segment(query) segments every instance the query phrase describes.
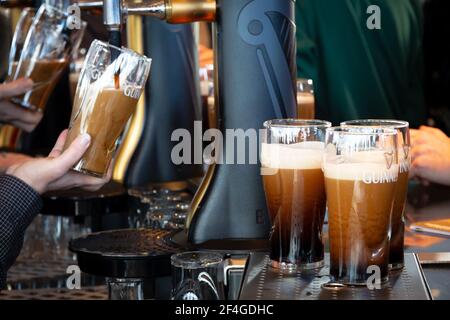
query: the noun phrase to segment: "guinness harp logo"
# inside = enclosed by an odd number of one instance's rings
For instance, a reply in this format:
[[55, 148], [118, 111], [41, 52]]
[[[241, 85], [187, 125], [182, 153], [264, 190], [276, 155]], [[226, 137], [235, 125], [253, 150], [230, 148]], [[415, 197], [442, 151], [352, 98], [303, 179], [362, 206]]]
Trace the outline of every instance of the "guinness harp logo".
[[290, 72], [295, 69], [295, 23], [291, 19], [294, 2], [290, 1], [268, 0], [253, 0], [246, 5], [241, 12], [238, 19], [239, 34], [246, 43], [256, 47], [256, 53], [267, 87], [268, 93], [271, 99], [276, 117], [279, 118], [294, 117], [295, 113], [296, 101], [295, 94], [295, 75]]
[[388, 151], [390, 152], [385, 152], [384, 156], [385, 156], [386, 163], [387, 167], [387, 169], [390, 169], [393, 163], [394, 157], [394, 152], [392, 151]]
[[410, 146], [405, 144], [403, 146], [403, 160], [408, 160], [409, 158]]

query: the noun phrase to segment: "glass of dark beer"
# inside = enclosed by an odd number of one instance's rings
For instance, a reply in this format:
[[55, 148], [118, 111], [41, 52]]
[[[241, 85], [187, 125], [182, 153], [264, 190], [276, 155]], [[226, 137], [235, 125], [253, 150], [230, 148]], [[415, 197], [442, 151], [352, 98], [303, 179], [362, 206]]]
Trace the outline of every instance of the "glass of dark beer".
[[390, 224], [399, 170], [397, 147], [397, 131], [390, 128], [352, 128], [339, 127], [327, 129], [326, 142], [323, 165], [328, 206], [329, 239], [330, 243], [330, 273], [332, 281], [349, 285], [366, 285], [369, 280], [374, 280], [373, 284], [380, 284], [388, 280], [389, 247], [390, 243]]
[[291, 272], [318, 268], [324, 265], [324, 246], [322, 238], [322, 230], [326, 207], [326, 200], [324, 182], [324, 176], [322, 170], [322, 161], [326, 129], [332, 126], [330, 122], [316, 120], [300, 120], [289, 119], [285, 120], [272, 120], [264, 123], [265, 131], [261, 147], [261, 172], [263, 179], [265, 193], [272, 224], [270, 239], [270, 257], [272, 267]]
[[404, 241], [405, 219], [405, 210], [407, 197], [409, 172], [411, 163], [410, 150], [410, 140], [409, 123], [405, 121], [395, 120], [379, 120], [369, 119], [367, 120], [356, 120], [343, 122], [340, 126], [355, 127], [386, 127], [396, 129], [398, 134], [398, 147], [399, 173], [396, 188], [391, 224], [391, 235], [389, 257], [389, 265], [392, 270], [398, 270], [403, 268], [404, 264]]

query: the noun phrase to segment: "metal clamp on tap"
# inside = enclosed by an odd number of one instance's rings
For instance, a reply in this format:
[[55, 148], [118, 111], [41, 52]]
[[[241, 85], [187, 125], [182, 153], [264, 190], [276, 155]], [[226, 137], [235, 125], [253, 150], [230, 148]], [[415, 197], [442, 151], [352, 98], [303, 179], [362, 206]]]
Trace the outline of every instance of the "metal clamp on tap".
[[104, 23], [106, 27], [112, 30], [121, 24], [128, 15], [152, 16], [170, 23], [187, 23], [197, 21], [207, 21], [212, 22], [215, 20], [216, 8], [216, 0], [149, 0], [137, 3], [119, 0], [103, 0], [105, 1], [81, 2], [78, 4], [83, 10], [97, 9], [103, 6]]
[[216, 0], [149, 0], [139, 3], [132, 3], [126, 4], [126, 10], [128, 15], [143, 15], [154, 16], [164, 20], [170, 23], [187, 23], [197, 21], [207, 21], [212, 22], [215, 20], [216, 4]]
[[149, 0], [138, 3], [129, 3], [124, 0], [102, 0], [104, 1], [84, 2], [79, 2], [80, 9], [89, 10], [103, 8], [103, 22], [110, 34], [110, 43], [120, 46], [121, 42], [121, 26], [129, 15], [152, 16], [161, 20], [164, 20], [170, 23], [187, 23], [197, 21], [214, 21], [216, 10], [216, 0]]

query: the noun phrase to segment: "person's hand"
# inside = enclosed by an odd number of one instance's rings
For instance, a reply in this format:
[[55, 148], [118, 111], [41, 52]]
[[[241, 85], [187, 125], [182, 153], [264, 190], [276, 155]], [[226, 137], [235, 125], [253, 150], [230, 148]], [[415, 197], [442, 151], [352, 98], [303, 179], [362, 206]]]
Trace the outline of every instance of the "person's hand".
[[421, 127], [420, 130], [411, 130], [412, 147], [411, 149], [412, 165], [410, 173], [412, 177], [416, 177], [422, 180], [439, 184], [450, 185], [450, 138], [444, 134], [441, 130], [429, 127]]
[[31, 132], [40, 122], [43, 116], [42, 112], [38, 111], [33, 111], [20, 107], [9, 101], [10, 98], [23, 94], [32, 89], [33, 83], [31, 79], [22, 78], [11, 82], [0, 84], [0, 121], [13, 125], [27, 132]]
[[205, 67], [205, 66], [213, 64], [214, 60], [214, 54], [213, 50], [203, 45], [199, 45], [199, 61], [200, 67]]
[[70, 189], [75, 187], [79, 187], [89, 191], [96, 191], [109, 181], [112, 173], [111, 166], [106, 177], [102, 179], [70, 171], [73, 165], [79, 161], [89, 146], [91, 137], [87, 134], [79, 135], [66, 150], [62, 152], [67, 135], [67, 129], [60, 135], [53, 149], [47, 158], [33, 159], [20, 164], [11, 166], [7, 171], [7, 174], [12, 175], [20, 179], [29, 185], [41, 194], [49, 191]]

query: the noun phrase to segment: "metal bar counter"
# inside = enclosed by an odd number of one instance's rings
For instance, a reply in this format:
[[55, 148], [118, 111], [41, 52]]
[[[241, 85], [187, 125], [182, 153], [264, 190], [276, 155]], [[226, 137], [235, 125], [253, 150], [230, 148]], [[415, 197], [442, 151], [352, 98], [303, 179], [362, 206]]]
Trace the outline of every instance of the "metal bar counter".
[[[317, 273], [304, 276], [299, 274], [289, 275], [280, 274], [268, 267], [266, 262], [267, 256], [263, 253], [252, 253], [247, 261], [243, 258], [229, 274], [228, 283], [233, 283], [232, 294], [227, 296], [231, 299], [414, 299], [450, 299], [450, 263], [449, 254], [436, 254], [450, 251], [450, 238], [414, 232], [408, 227], [412, 222], [425, 221], [450, 217], [450, 188], [439, 186], [425, 187], [414, 183], [410, 186], [409, 203], [407, 211], [407, 228], [405, 236], [406, 266], [403, 272], [392, 276], [390, 282], [379, 291], [356, 288], [331, 288], [323, 289], [322, 285], [329, 280], [327, 265]], [[8, 279], [8, 289], [0, 293], [0, 299], [107, 299], [105, 279], [83, 274], [81, 290], [67, 290], [66, 285], [67, 274], [66, 270], [69, 265], [76, 265], [77, 261], [66, 248], [71, 235], [77, 236], [90, 232], [90, 227], [75, 223], [74, 217], [52, 215], [48, 216], [39, 215], [27, 232], [24, 247], [16, 263], [10, 271]], [[328, 225], [323, 228], [326, 236]]]

